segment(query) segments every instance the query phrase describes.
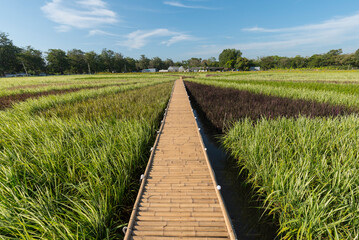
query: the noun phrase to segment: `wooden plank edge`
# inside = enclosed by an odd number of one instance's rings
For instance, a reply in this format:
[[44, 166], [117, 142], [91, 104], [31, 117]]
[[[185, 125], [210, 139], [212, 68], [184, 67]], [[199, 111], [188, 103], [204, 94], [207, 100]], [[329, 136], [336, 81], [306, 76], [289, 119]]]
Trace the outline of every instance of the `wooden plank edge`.
[[[234, 231], [232, 222], [230, 218], [226, 207], [224, 203], [223, 198], [220, 192], [217, 188], [218, 184], [216, 180], [215, 174], [211, 164], [208, 157], [207, 152], [205, 149], [204, 143], [193, 111], [192, 105], [191, 105], [193, 117], [197, 126], [197, 131], [202, 147], [203, 153], [204, 153], [207, 164], [214, 186], [219, 202], [223, 212], [225, 221], [229, 235], [231, 240], [237, 240], [237, 237], [235, 232]], [[182, 79], [181, 78], [183, 86], [184, 87], [188, 97], [189, 98], [187, 91], [187, 90]]]
[[140, 187], [131, 215], [127, 228], [125, 235], [124, 240], [129, 240], [132, 234], [134, 226], [134, 222], [135, 222], [139, 204], [144, 190], [149, 172], [149, 170], [153, 162], [154, 155], [156, 146], [158, 145], [159, 139], [161, 135], [166, 119], [170, 103], [171, 103], [175, 86], [176, 80], [173, 84], [171, 95], [169, 100], [167, 104], [163, 119], [159, 130], [149, 158], [148, 164], [147, 164], [143, 179], [142, 180]]

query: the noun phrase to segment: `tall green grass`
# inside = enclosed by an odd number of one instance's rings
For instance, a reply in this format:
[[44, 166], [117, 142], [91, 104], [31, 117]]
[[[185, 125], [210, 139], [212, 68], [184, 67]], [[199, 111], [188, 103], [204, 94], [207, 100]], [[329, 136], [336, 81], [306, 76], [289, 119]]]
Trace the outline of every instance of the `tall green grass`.
[[[240, 84], [263, 85], [263, 86], [280, 87], [298, 89], [306, 90], [323, 91], [329, 91], [346, 94], [359, 95], [359, 84], [347, 83], [341, 83], [339, 84], [335, 82], [326, 82], [318, 81], [314, 82], [306, 81], [285, 81], [281, 80], [281, 81], [257, 80], [243, 80], [239, 79], [237, 80], [221, 79], [217, 81], [232, 83], [234, 82]], [[359, 79], [359, 74], [358, 77]], [[201, 79], [204, 80], [206, 79]]]
[[264, 119], [254, 122], [247, 119], [241, 120], [223, 137], [224, 146], [238, 161], [243, 170], [248, 171], [248, 181], [255, 186], [258, 193], [264, 197], [268, 213], [275, 215], [279, 219], [280, 231], [284, 239], [359, 239], [359, 139], [359, 119], [357, 115], [330, 119], [321, 118], [309, 119], [302, 117], [295, 119], [289, 119], [283, 118], [275, 120]]
[[232, 72], [216, 73], [212, 73], [198, 74], [202, 78], [209, 74], [214, 76], [209, 77], [212, 79], [221, 80], [221, 79], [238, 80], [266, 80], [270, 81], [274, 80], [293, 81], [346, 81], [359, 82], [359, 70], [339, 70], [301, 70], [271, 70], [269, 71], [247, 72]]
[[44, 91], [57, 90], [63, 90], [75, 88], [94, 87], [104, 87], [116, 84], [142, 83], [157, 81], [174, 80], [175, 76], [169, 76], [157, 74], [152, 75], [138, 74], [110, 74], [108, 75], [78, 75], [58, 76], [36, 77], [1, 78], [0, 80], [0, 96], [4, 96], [25, 93], [36, 93]]
[[[145, 167], [160, 118], [169, 98], [173, 82], [162, 83], [144, 85], [137, 89], [127, 89], [121, 92], [111, 89], [104, 95], [91, 93], [91, 98], [84, 97], [76, 100], [71, 100], [75, 95], [70, 94], [66, 101], [53, 100], [58, 104], [50, 104], [43, 100], [30, 101], [13, 110], [0, 112], [1, 123], [0, 130], [0, 238], [5, 239], [118, 239], [122, 238], [121, 226], [128, 221], [139, 184], [137, 179]], [[142, 97], [128, 104], [125, 99], [121, 100], [124, 104], [103, 105], [95, 109], [88, 115], [78, 111], [71, 115], [70, 108], [67, 116], [60, 110], [59, 103], [71, 105], [94, 106], [102, 101], [109, 103], [119, 101], [120, 96], [125, 97], [130, 93], [138, 96], [143, 93]], [[30, 109], [37, 109], [37, 111], [27, 111]], [[115, 113], [122, 112], [121, 116]], [[97, 101], [94, 97], [99, 97]]]
[[163, 83], [170, 82], [174, 82], [170, 80], [159, 80], [153, 80], [141, 83], [134, 82], [133, 84], [129, 84], [120, 86], [115, 86], [98, 89], [82, 90], [77, 92], [69, 93], [57, 96], [58, 95], [51, 95], [37, 99], [30, 99], [25, 102], [18, 103], [13, 105], [13, 108], [9, 111], [16, 115], [32, 114], [61, 105], [67, 104], [71, 104], [88, 99], [114, 94], [129, 90], [138, 89], [148, 86], [157, 85]]

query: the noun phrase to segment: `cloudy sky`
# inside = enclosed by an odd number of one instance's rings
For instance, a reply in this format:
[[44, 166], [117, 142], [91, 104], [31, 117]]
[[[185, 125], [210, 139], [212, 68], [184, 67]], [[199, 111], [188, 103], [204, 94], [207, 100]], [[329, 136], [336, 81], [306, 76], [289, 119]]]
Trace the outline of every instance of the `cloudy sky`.
[[345, 53], [353, 52], [359, 48], [359, 0], [254, 0], [250, 1], [234, 0], [94, 0], [0, 0], [0, 32], [6, 32], [16, 45], [24, 47], [30, 45], [43, 51], [53, 48], [68, 50], [76, 48], [85, 51], [94, 50], [99, 53], [104, 47], [137, 59], [142, 54], [151, 57], [171, 58], [175, 60], [181, 60], [193, 57], [207, 58], [212, 56], [217, 57], [224, 48], [239, 48], [247, 58], [253, 58], [270, 55], [293, 56], [298, 55], [307, 56], [317, 53], [323, 53], [333, 49], [342, 48]]

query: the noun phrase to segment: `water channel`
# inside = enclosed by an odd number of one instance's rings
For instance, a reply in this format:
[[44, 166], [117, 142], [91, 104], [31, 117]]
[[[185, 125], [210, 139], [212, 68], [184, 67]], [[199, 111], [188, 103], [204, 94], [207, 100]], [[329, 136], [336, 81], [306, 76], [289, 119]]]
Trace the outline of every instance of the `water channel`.
[[203, 116], [196, 111], [196, 104], [191, 104], [194, 110], [194, 114], [197, 118], [197, 122], [207, 151], [208, 157], [214, 170], [218, 184], [221, 185], [221, 192], [228, 212], [232, 221], [233, 227], [239, 240], [254, 240], [258, 239], [265, 240], [271, 240], [276, 238], [276, 233], [277, 229], [271, 219], [267, 217], [263, 217], [263, 212], [260, 208], [260, 203], [254, 198], [250, 187], [245, 182], [245, 177], [239, 175], [239, 170], [234, 161], [221, 147], [219, 140], [219, 136], [207, 123]]

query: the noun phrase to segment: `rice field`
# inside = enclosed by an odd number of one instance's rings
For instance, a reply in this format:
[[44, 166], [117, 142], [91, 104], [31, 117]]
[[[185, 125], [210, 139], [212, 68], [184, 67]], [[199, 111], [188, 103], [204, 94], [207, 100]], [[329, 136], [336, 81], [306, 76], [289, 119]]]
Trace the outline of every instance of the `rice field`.
[[[122, 228], [128, 221], [139, 186], [139, 177], [144, 171], [155, 135], [169, 98], [176, 75], [164, 74], [110, 74], [106, 75], [80, 75], [0, 79], [0, 239], [119, 239], [123, 237]], [[262, 202], [264, 214], [273, 216], [279, 228], [278, 239], [359, 239], [359, 114], [359, 71], [283, 71], [219, 73], [185, 73], [186, 87], [195, 105], [217, 131], [224, 147], [238, 162], [238, 174], [246, 173], [248, 183]]]
[[304, 71], [271, 71], [258, 73], [216, 73], [216, 77], [200, 75], [193, 79], [187, 79], [187, 88], [196, 104], [214, 127], [222, 133], [221, 140], [224, 147], [237, 160], [239, 173], [246, 173], [247, 181], [263, 202], [263, 209], [267, 215], [272, 215], [278, 223], [278, 239], [359, 239], [359, 233], [359, 149], [359, 139], [358, 90], [359, 72], [355, 71], [316, 72]]
[[[18, 78], [0, 82], [2, 96], [27, 93], [31, 97], [17, 101], [13, 101], [0, 112], [0, 239], [119, 239], [123, 238], [122, 227], [128, 221], [139, 185], [139, 176], [143, 173], [158, 126], [169, 98], [175, 77], [159, 75], [122, 75], [64, 76], [45, 78]], [[40, 94], [61, 89], [61, 93]]]

